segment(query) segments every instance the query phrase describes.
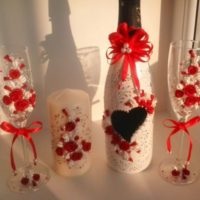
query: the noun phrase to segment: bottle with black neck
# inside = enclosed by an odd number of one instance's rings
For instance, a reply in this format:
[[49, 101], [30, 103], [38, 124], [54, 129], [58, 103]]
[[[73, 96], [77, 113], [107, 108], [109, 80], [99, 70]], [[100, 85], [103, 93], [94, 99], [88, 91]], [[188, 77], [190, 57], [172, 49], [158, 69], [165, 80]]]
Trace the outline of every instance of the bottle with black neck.
[[[111, 53], [107, 55], [111, 62], [108, 72], [106, 81], [104, 97], [104, 105], [105, 109], [103, 117], [103, 127], [105, 132], [106, 142], [106, 150], [108, 165], [113, 169], [120, 172], [131, 174], [137, 173], [147, 168], [150, 163], [152, 158], [153, 134], [153, 121], [155, 102], [154, 94], [152, 94], [151, 79], [148, 62], [145, 62], [141, 59], [137, 59], [137, 50], [135, 50], [135, 46], [140, 45], [140, 40], [137, 44], [132, 42], [136, 40], [141, 33], [147, 36], [140, 27], [141, 27], [140, 9], [140, 0], [119, 0], [119, 22], [117, 32], [109, 34], [109, 39], [111, 43]], [[153, 49], [149, 46], [149, 51]], [[133, 37], [137, 38], [132, 40]]]

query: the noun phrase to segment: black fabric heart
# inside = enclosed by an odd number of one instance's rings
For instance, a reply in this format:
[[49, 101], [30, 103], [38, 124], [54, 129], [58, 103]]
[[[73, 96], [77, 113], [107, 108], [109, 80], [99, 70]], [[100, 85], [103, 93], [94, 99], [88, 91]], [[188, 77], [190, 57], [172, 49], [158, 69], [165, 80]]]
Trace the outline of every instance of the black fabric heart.
[[117, 110], [112, 113], [111, 118], [112, 125], [115, 131], [124, 139], [129, 142], [130, 142], [132, 136], [138, 128], [142, 125], [145, 120], [147, 116], [147, 112], [145, 108], [139, 107], [137, 107], [132, 109], [128, 112], [122, 111]]

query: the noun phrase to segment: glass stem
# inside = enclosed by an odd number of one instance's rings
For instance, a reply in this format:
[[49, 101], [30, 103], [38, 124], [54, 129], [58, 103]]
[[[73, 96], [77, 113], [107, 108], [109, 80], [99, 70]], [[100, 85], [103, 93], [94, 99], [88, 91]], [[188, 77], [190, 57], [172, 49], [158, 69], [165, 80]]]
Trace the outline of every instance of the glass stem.
[[[21, 136], [20, 140], [21, 139], [22, 148], [23, 158], [23, 163], [26, 169], [28, 167], [29, 163], [29, 147], [27, 141], [25, 137]], [[22, 121], [24, 122], [19, 122], [18, 125], [19, 128], [25, 128], [27, 121]]]
[[[183, 161], [185, 156], [184, 154], [184, 150], [185, 146], [184, 148], [185, 139], [185, 135], [183, 132], [181, 135], [180, 145], [178, 155], [178, 160], [179, 162]], [[178, 121], [182, 122], [186, 122], [188, 118], [187, 116], [183, 117]]]

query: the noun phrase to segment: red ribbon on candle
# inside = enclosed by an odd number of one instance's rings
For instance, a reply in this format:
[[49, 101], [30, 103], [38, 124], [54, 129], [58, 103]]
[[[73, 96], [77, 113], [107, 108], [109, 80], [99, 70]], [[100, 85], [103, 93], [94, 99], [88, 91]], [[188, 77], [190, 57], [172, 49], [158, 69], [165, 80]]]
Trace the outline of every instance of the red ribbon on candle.
[[[200, 122], [200, 117], [198, 116], [195, 117], [191, 119], [186, 122], [181, 122], [170, 119], [166, 119], [164, 123], [164, 126], [168, 128], [172, 128], [173, 129], [169, 136], [168, 137], [166, 142], [167, 146], [167, 149], [170, 154], [171, 151], [171, 137], [173, 136], [181, 130], [187, 135], [189, 142], [189, 148], [187, 158], [187, 162], [189, 162], [191, 158], [193, 144], [192, 143], [192, 139], [188, 130], [188, 128]], [[172, 123], [172, 125], [170, 125], [166, 124], [167, 121]]]
[[[111, 47], [107, 48], [112, 50], [108, 53], [108, 50], [106, 54], [107, 59], [112, 59], [111, 64], [115, 64], [118, 61], [124, 56], [122, 72], [121, 78], [123, 82], [125, 80], [128, 72], [128, 66], [130, 65], [133, 81], [137, 89], [140, 90], [140, 85], [137, 73], [135, 64], [137, 61], [141, 62], [145, 62], [149, 61], [151, 53], [152, 53], [153, 45], [148, 41], [149, 39], [149, 35], [141, 28], [137, 28], [133, 26], [128, 27], [127, 23], [121, 23], [118, 28], [116, 32], [109, 34], [109, 38], [111, 45]], [[114, 55], [111, 58], [110, 55]]]
[[22, 136], [26, 138], [29, 142], [32, 148], [33, 155], [34, 157], [34, 162], [37, 158], [36, 148], [34, 143], [30, 134], [36, 133], [40, 131], [42, 128], [42, 122], [38, 121], [35, 121], [34, 123], [33, 121], [29, 127], [33, 126], [37, 126], [39, 127], [31, 128], [18, 128], [7, 122], [3, 122], [0, 124], [0, 128], [3, 130], [12, 134], [14, 134], [14, 136], [12, 142], [10, 154], [11, 166], [14, 172], [15, 170], [16, 172], [16, 167], [13, 152], [13, 147], [16, 140], [19, 136]]

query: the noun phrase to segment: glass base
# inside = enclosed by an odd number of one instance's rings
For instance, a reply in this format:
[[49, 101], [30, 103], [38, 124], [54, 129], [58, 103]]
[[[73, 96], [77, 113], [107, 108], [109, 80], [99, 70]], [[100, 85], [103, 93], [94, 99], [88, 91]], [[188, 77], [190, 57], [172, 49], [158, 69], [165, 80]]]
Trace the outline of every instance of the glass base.
[[185, 185], [190, 184], [196, 181], [198, 177], [199, 173], [195, 166], [191, 164], [185, 165], [185, 161], [183, 161], [176, 159], [171, 159], [173, 158], [165, 160], [160, 164], [159, 174], [160, 173], [161, 178], [168, 182], [177, 185]]
[[25, 193], [31, 191], [35, 191], [39, 190], [41, 186], [46, 184], [49, 180], [50, 178], [50, 174], [49, 169], [42, 164], [38, 162], [37, 163], [36, 165], [32, 164], [29, 164], [28, 166], [17, 169], [16, 173], [12, 175], [8, 182], [8, 185], [11, 191], [21, 193]]

